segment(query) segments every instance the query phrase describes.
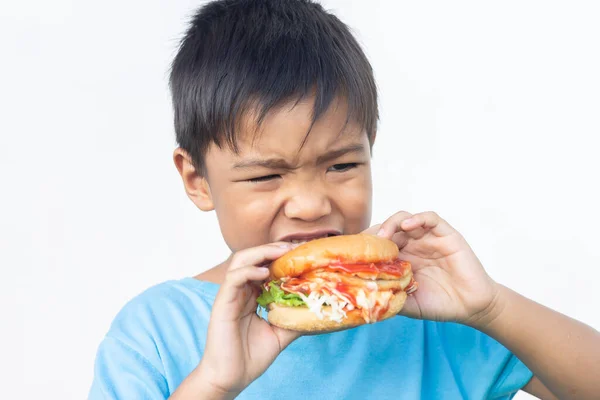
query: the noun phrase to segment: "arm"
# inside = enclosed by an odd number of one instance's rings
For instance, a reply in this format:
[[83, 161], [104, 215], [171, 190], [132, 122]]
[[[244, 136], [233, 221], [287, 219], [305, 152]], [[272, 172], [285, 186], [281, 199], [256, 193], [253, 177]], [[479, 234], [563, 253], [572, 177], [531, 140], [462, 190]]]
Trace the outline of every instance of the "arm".
[[522, 388], [523, 391], [543, 400], [559, 400], [559, 398], [553, 395], [551, 391], [535, 376]]
[[193, 399], [216, 400], [228, 400], [233, 399], [236, 397], [235, 393], [230, 393], [222, 389], [211, 384], [207, 371], [203, 371], [202, 362], [181, 384], [173, 394], [168, 398], [171, 400], [184, 400]]
[[272, 326], [258, 316], [256, 299], [259, 292], [258, 285], [269, 276], [268, 268], [258, 267], [281, 256], [291, 249], [290, 243], [280, 243], [261, 246], [240, 251], [232, 256], [225, 278], [215, 299], [208, 328], [206, 344], [202, 360], [171, 396], [172, 400], [195, 399], [220, 400], [233, 399], [268, 368], [283, 349], [299, 336], [299, 334]]
[[600, 334], [592, 328], [533, 302], [498, 284], [491, 279], [466, 241], [457, 231], [435, 213], [427, 212], [413, 215], [406, 212], [398, 212], [382, 224], [377, 234], [393, 240], [400, 248], [400, 257], [412, 263], [415, 278], [420, 288], [408, 298], [401, 313], [409, 317], [441, 321], [455, 321], [474, 327], [501, 343], [519, 358], [535, 375], [526, 388], [530, 393], [549, 400], [548, 391], [561, 398], [591, 399], [597, 398], [600, 391]]
[[[94, 378], [88, 398], [93, 400], [100, 399], [166, 399], [171, 393], [171, 399], [201, 399], [214, 400], [233, 399], [268, 368], [282, 350], [297, 337], [297, 333], [276, 328], [258, 316], [256, 299], [260, 290], [258, 286], [269, 274], [268, 268], [257, 267], [281, 256], [292, 248], [288, 242], [261, 246], [236, 252], [227, 262], [228, 270], [212, 307], [206, 340], [201, 361], [172, 394], [173, 387], [169, 386], [154, 337], [147, 335], [146, 331], [154, 331], [156, 315], [152, 307], [138, 302], [128, 306], [115, 321], [114, 325], [119, 326], [118, 335], [107, 335], [99, 347], [95, 365]], [[167, 302], [167, 309], [172, 305]]]
[[[536, 303], [503, 286], [499, 286], [498, 294], [489, 313], [472, 325], [501, 343], [510, 350], [531, 369], [535, 376], [553, 393], [562, 399], [588, 399], [597, 398], [600, 391], [600, 332], [586, 325]], [[534, 381], [531, 386], [540, 386]]]

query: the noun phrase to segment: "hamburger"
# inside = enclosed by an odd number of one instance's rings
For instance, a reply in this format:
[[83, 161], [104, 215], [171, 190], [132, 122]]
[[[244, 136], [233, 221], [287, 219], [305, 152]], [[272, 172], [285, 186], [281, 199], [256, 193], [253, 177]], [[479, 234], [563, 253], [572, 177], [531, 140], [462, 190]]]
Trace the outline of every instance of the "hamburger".
[[384, 320], [397, 314], [402, 308], [408, 295], [417, 289], [417, 284], [414, 280], [410, 263], [399, 259], [399, 250], [394, 242], [376, 236], [363, 234], [326, 237], [310, 241], [300, 245], [273, 262], [270, 267], [270, 276], [268, 281], [264, 283], [261, 294], [257, 299], [258, 304], [268, 311], [267, 318], [270, 324], [286, 329], [308, 333], [332, 332]]

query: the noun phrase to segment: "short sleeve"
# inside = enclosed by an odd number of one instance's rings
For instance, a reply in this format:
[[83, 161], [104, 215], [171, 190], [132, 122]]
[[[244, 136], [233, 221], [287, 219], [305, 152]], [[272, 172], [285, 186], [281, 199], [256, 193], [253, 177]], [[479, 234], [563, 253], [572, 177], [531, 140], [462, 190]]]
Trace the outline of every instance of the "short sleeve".
[[94, 378], [89, 395], [89, 400], [112, 399], [165, 399], [169, 396], [167, 383], [164, 377], [147, 359], [127, 345], [117, 339], [107, 336], [103, 341], [98, 350], [94, 370]]
[[[213, 296], [205, 290], [206, 284], [191, 278], [178, 281], [170, 281], [151, 287], [128, 302], [119, 312], [113, 321], [108, 332], [98, 348], [94, 369], [94, 376], [89, 396], [90, 399], [166, 399], [200, 362], [203, 352]], [[216, 287], [208, 287], [212, 291], [216, 292]]]
[[532, 377], [532, 373], [519, 359], [500, 343], [487, 335], [470, 327], [453, 323], [438, 323], [429, 327], [438, 331], [429, 344], [431, 348], [436, 348], [443, 353], [438, 361], [446, 364], [452, 372], [453, 379], [457, 382], [464, 396], [470, 399], [511, 399]]
[[491, 399], [510, 399], [524, 386], [530, 381], [533, 376], [533, 374], [516, 356], [511, 354], [509, 357], [507, 362], [500, 372], [500, 373], [494, 385], [491, 389], [488, 397]]

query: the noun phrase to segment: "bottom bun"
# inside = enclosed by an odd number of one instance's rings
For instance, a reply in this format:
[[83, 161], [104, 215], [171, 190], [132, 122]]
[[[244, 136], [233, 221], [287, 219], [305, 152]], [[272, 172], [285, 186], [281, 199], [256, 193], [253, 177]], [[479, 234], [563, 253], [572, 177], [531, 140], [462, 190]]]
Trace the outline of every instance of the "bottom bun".
[[[320, 319], [306, 307], [290, 307], [278, 305], [273, 303], [269, 306], [268, 319], [269, 323], [275, 326], [286, 329], [306, 333], [322, 333], [339, 331], [366, 324], [362, 316], [360, 310], [353, 310], [346, 313], [347, 317], [340, 322], [325, 319]], [[396, 315], [400, 312], [404, 305], [407, 295], [404, 291], [400, 291], [393, 296], [390, 300], [388, 309], [377, 322], [387, 319]]]

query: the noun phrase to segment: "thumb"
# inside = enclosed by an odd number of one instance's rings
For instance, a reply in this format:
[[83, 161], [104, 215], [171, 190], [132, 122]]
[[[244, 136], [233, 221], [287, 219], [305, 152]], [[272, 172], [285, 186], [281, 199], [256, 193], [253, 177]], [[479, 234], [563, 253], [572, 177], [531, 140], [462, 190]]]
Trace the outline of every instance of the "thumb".
[[280, 352], [284, 350], [288, 345], [301, 336], [300, 332], [284, 329], [272, 325], [274, 332], [278, 339], [280, 348]]
[[408, 295], [404, 305], [399, 314], [400, 315], [415, 319], [423, 319], [422, 312], [414, 296]]

